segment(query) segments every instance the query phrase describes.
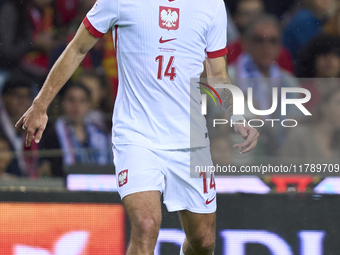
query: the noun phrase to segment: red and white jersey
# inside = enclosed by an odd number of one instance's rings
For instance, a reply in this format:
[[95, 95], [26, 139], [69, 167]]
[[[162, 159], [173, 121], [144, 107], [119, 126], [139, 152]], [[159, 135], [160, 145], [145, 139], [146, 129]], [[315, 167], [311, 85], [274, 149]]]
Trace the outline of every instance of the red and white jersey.
[[132, 144], [161, 149], [177, 149], [195, 147], [203, 147], [209, 144], [205, 119], [201, 114], [201, 96], [197, 84], [190, 84], [190, 78], [199, 78], [203, 70], [203, 63], [206, 57], [213, 58], [224, 56], [227, 52], [226, 46], [227, 22], [224, 0], [98, 0], [82, 22], [91, 34], [97, 37], [101, 37], [110, 29], [114, 30], [118, 64], [119, 78], [119, 87], [113, 115], [113, 144]]

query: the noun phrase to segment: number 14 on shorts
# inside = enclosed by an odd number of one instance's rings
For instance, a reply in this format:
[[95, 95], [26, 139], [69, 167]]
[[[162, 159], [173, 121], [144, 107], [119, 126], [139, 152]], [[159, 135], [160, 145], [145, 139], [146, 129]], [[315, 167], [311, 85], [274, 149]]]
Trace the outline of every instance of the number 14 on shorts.
[[[208, 188], [207, 172], [201, 172], [198, 176], [203, 178], [203, 190], [204, 194], [207, 194], [208, 193], [208, 189], [207, 186]], [[210, 189], [214, 189], [216, 190], [215, 182], [214, 177], [214, 175], [211, 171], [210, 176]]]

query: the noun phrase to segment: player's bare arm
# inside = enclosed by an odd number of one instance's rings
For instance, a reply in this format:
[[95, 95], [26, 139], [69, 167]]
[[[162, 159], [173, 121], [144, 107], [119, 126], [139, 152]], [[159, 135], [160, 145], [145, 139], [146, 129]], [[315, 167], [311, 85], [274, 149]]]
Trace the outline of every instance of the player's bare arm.
[[16, 128], [22, 128], [27, 131], [26, 142], [26, 146], [30, 146], [32, 140], [35, 139], [35, 142], [39, 142], [45, 129], [48, 118], [46, 113], [49, 105], [59, 91], [73, 74], [87, 53], [96, 43], [98, 39], [90, 34], [83, 24], [81, 24], [73, 40], [72, 40], [53, 66], [41, 90], [33, 102], [31, 106], [16, 124]]
[[[218, 58], [206, 58], [206, 71], [208, 79], [213, 78], [215, 83], [218, 82], [219, 77], [221, 79], [221, 83], [226, 83], [231, 84], [230, 78], [227, 72], [226, 57], [220, 57]], [[235, 144], [233, 148], [238, 148], [240, 154], [251, 151], [256, 146], [259, 135], [258, 131], [254, 128], [241, 124], [243, 125], [235, 125], [235, 131], [241, 135], [242, 135], [245, 141], [239, 144]], [[229, 89], [222, 89], [219, 94], [221, 98], [223, 106], [223, 109], [229, 120], [233, 113], [233, 98], [232, 94]]]

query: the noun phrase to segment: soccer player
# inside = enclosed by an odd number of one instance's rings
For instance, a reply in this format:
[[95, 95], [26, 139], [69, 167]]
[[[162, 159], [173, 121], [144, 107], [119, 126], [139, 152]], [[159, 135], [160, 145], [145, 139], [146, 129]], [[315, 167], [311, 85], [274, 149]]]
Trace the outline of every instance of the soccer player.
[[[131, 222], [132, 230], [130, 243], [127, 251], [129, 255], [142, 255], [153, 254], [161, 222], [161, 212], [160, 195], [162, 191], [162, 183], [165, 179], [164, 201], [169, 211], [179, 211], [180, 219], [187, 238], [181, 248], [181, 254], [189, 255], [194, 254], [213, 254], [215, 239], [215, 228], [216, 194], [214, 182], [208, 174], [203, 178], [190, 178], [190, 162], [199, 165], [212, 165], [209, 149], [209, 141], [204, 117], [200, 113], [190, 124], [190, 109], [199, 114], [201, 97], [198, 88], [196, 93], [190, 93], [190, 78], [198, 78], [203, 70], [203, 62], [206, 61], [207, 77], [228, 79], [225, 57], [226, 53], [226, 12], [223, 0], [156, 0], [145, 1], [137, 0], [98, 0], [84, 19], [78, 30], [76, 35], [56, 62], [32, 105], [15, 126], [27, 130], [26, 142], [28, 147], [33, 139], [39, 143], [47, 122], [46, 110], [51, 101], [77, 68], [86, 54], [109, 29], [114, 28], [119, 74], [119, 88], [113, 116], [113, 148], [118, 190]], [[243, 154], [256, 146], [258, 135], [256, 130], [246, 125], [236, 125], [235, 130], [245, 138], [244, 142], [235, 145]], [[220, 95], [227, 115], [231, 118], [232, 110], [232, 94], [227, 90], [223, 90]], [[190, 142], [190, 125], [194, 127], [197, 138]], [[239, 120], [233, 116], [234, 121]]]

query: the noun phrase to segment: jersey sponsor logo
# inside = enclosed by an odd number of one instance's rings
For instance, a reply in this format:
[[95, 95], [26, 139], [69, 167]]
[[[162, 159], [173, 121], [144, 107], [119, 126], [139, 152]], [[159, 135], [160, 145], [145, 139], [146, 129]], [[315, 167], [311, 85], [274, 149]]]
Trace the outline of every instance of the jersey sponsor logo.
[[121, 171], [118, 176], [119, 187], [121, 187], [127, 183], [128, 179], [128, 169]]
[[216, 197], [215, 195], [211, 200], [207, 199], [206, 201], [206, 205], [211, 204], [209, 203], [213, 202]]
[[173, 30], [177, 30], [179, 26], [179, 9], [177, 8], [175, 8], [160, 6], [159, 11], [159, 25], [162, 29]]
[[159, 43], [164, 43], [172, 41], [178, 39], [176, 38], [168, 39], [164, 40], [162, 36], [159, 40]]

